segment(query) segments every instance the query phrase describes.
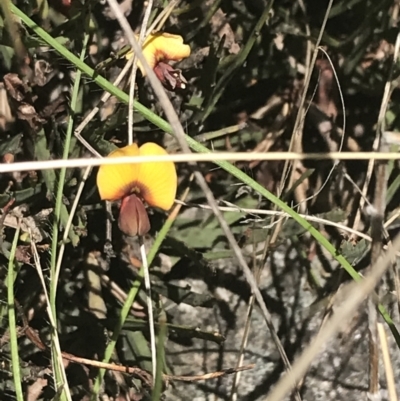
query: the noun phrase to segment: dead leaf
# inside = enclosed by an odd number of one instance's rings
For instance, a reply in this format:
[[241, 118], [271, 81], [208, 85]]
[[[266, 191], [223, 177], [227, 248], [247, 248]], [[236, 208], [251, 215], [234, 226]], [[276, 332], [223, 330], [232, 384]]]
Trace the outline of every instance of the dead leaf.
[[31, 246], [29, 245], [18, 245], [16, 249], [15, 257], [17, 261], [26, 264], [30, 264], [31, 262], [32, 255], [31, 250]]
[[15, 118], [12, 114], [7, 95], [7, 91], [6, 91], [4, 83], [0, 83], [0, 130], [3, 131], [7, 131], [15, 120]]
[[27, 396], [26, 400], [29, 401], [35, 401], [39, 399], [39, 398], [42, 394], [43, 390], [48, 384], [48, 380], [45, 378], [38, 378], [35, 382], [28, 386], [27, 391]]
[[4, 223], [5, 226], [15, 228], [20, 224], [21, 231], [29, 234], [32, 240], [36, 243], [42, 242], [47, 236], [43, 228], [43, 227], [49, 219], [49, 215], [52, 213], [53, 209], [44, 209], [40, 212], [34, 216], [26, 216], [27, 212], [27, 205], [21, 205], [16, 207], [15, 207], [6, 215]]
[[4, 84], [8, 94], [13, 101], [11, 105], [19, 119], [27, 122], [33, 131], [38, 131], [46, 120], [39, 115], [33, 105], [35, 100], [30, 87], [26, 83], [21, 80], [17, 74], [9, 73], [3, 77]]
[[57, 99], [44, 107], [39, 113], [40, 117], [46, 121], [47, 120], [59, 114], [64, 112], [66, 108], [66, 100], [64, 96], [60, 95]]
[[34, 75], [33, 80], [35, 84], [41, 87], [48, 83], [50, 79], [53, 75], [53, 69], [47, 61], [43, 60], [37, 60], [34, 64]]
[[9, 96], [18, 102], [20, 102], [25, 99], [29, 90], [28, 86], [22, 82], [22, 81], [18, 76], [17, 74], [13, 73], [8, 73], [10, 74], [6, 74], [3, 78], [4, 84]]
[[17, 114], [18, 118], [21, 120], [27, 121], [29, 125], [34, 131], [38, 131], [43, 123], [47, 121], [46, 120], [40, 117], [33, 106], [30, 104], [24, 103], [20, 103], [22, 104], [18, 107]]
[[230, 54], [238, 54], [240, 50], [240, 46], [236, 41], [235, 35], [226, 17], [226, 14], [220, 9], [218, 9], [210, 20], [211, 24], [211, 28], [213, 33], [217, 33], [220, 39], [224, 37], [225, 38], [223, 47], [227, 49]]

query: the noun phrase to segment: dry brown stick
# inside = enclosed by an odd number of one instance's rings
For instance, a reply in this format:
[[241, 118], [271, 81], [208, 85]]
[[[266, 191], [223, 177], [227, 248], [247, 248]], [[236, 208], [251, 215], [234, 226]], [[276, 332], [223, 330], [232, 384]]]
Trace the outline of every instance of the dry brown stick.
[[388, 390], [388, 399], [391, 401], [397, 401], [398, 399], [396, 389], [394, 374], [390, 356], [390, 351], [388, 345], [386, 332], [383, 324], [378, 322], [378, 331], [381, 347], [386, 377], [387, 386]]
[[219, 371], [204, 374], [200, 375], [187, 376], [175, 375], [163, 375], [164, 379], [175, 381], [182, 381], [189, 382], [207, 380], [214, 379], [225, 375], [232, 374], [239, 372], [253, 369], [255, 366], [255, 364], [250, 364], [246, 365], [240, 366], [239, 367], [223, 369]]
[[[387, 171], [386, 164], [382, 162], [376, 165], [376, 179], [374, 199], [374, 209], [371, 218], [371, 235], [372, 239], [371, 250], [371, 267], [376, 264], [382, 252], [382, 243], [383, 235], [382, 235], [385, 206], [387, 183]], [[373, 395], [378, 393], [379, 389], [379, 353], [377, 328], [378, 316], [376, 305], [372, 296], [368, 297], [368, 323], [369, 345], [369, 392]]]
[[35, 330], [34, 330], [30, 327], [29, 322], [24, 312], [22, 307], [15, 297], [15, 303], [16, 309], [22, 321], [23, 325], [23, 329], [27, 338], [38, 348], [42, 351], [44, 351], [48, 349], [44, 343], [42, 341], [38, 335]]
[[[147, 371], [137, 367], [133, 367], [111, 363], [107, 363], [76, 356], [62, 351], [63, 358], [71, 362], [92, 366], [134, 375], [146, 382], [151, 383], [152, 374]], [[190, 382], [214, 379], [228, 374], [232, 374], [241, 371], [249, 370], [254, 368], [255, 364], [240, 366], [241, 367], [222, 369], [222, 370], [204, 374], [183, 376], [184, 375], [173, 375], [163, 374], [163, 381], [181, 381]]]

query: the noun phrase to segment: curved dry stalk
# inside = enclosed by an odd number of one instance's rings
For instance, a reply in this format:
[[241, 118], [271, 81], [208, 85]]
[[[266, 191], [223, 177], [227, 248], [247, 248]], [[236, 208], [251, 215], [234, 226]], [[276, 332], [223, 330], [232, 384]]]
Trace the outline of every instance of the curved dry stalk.
[[[343, 121], [341, 130], [342, 132], [341, 138], [338, 150], [339, 153], [343, 148], [346, 130], [346, 114], [345, 107], [344, 98], [339, 79], [336, 70], [330, 57], [326, 50], [319, 46], [318, 45], [318, 50], [324, 53], [328, 60], [331, 66], [332, 70], [337, 86], [340, 100], [342, 108]], [[321, 193], [328, 183], [331, 178], [334, 171], [339, 163], [339, 159], [334, 161], [333, 165], [328, 174], [325, 180], [317, 191], [308, 197], [303, 200], [302, 203], [310, 200], [316, 197]]]
[[393, 369], [390, 356], [390, 351], [388, 345], [386, 332], [383, 324], [378, 322], [378, 331], [380, 343], [381, 347], [384, 366], [388, 391], [388, 397], [389, 401], [398, 401], [395, 382]]
[[[319, 35], [315, 44], [315, 48], [305, 77], [304, 86], [297, 114], [289, 147], [289, 151], [298, 150], [297, 147], [301, 142], [302, 138], [302, 126], [304, 122], [305, 112], [304, 108], [306, 100], [307, 94], [308, 89], [310, 84], [312, 73], [314, 67], [318, 56], [319, 48], [328, 19], [333, 4], [333, 0], [330, 0], [326, 10], [324, 18], [319, 33]], [[288, 162], [286, 162], [283, 170], [281, 184], [278, 190], [279, 197], [286, 183], [288, 172], [290, 167]], [[290, 182], [293, 178], [293, 172], [291, 175]], [[294, 165], [292, 171], [295, 171]]]
[[[319, 48], [332, 6], [334, 0], [330, 0], [328, 4], [315, 46], [315, 48], [310, 63], [306, 66], [308, 67], [306, 72], [303, 90], [297, 114], [289, 147], [289, 152], [294, 151], [298, 153], [302, 153], [301, 141], [302, 143], [302, 129], [304, 122], [306, 111], [305, 104], [308, 90], [310, 83], [313, 70], [318, 56]], [[282, 223], [279, 223], [276, 227], [272, 235], [268, 236], [264, 250], [263, 260], [266, 260], [269, 246], [275, 243], [281, 230]], [[291, 163], [286, 159], [284, 166], [280, 183], [278, 190], [278, 197], [280, 197], [286, 184], [289, 173]], [[289, 179], [288, 187], [294, 184], [294, 175], [296, 168], [296, 163], [293, 163]]]

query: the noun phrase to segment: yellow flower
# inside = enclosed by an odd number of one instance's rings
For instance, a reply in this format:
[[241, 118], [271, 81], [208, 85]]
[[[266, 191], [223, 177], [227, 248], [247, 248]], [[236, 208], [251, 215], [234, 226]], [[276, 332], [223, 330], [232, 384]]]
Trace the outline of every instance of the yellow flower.
[[[168, 64], [168, 61], [179, 61], [190, 56], [191, 51], [190, 46], [183, 43], [183, 39], [181, 36], [167, 33], [156, 33], [148, 36], [144, 42], [142, 48], [143, 54], [150, 67], [153, 69], [157, 76], [166, 88], [170, 90], [181, 89], [185, 88], [187, 82], [179, 70], [174, 68]], [[146, 73], [142, 64], [143, 63], [138, 62], [138, 67], [141, 71], [143, 76], [146, 76]], [[129, 52], [126, 56], [127, 59], [131, 58], [134, 52]]]
[[[119, 228], [126, 234], [132, 236], [143, 235], [149, 231], [150, 225], [144, 203], [145, 201], [149, 206], [167, 210], [171, 208], [175, 198], [177, 187], [177, 176], [174, 162], [146, 162], [138, 164], [101, 165], [97, 177], [97, 184], [101, 199], [113, 201], [122, 199], [119, 218]], [[112, 152], [107, 158], [127, 156], [164, 155], [168, 153], [161, 147], [154, 143], [146, 143], [139, 148], [135, 143]]]

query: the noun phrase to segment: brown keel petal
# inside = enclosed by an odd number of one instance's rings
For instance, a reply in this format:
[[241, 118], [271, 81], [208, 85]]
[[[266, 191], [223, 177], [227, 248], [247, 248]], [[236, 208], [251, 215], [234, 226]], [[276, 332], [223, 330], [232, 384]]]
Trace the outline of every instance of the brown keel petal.
[[154, 72], [165, 88], [171, 91], [175, 91], [177, 89], [185, 89], [187, 84], [186, 80], [179, 69], [175, 69], [167, 63], [159, 61], [154, 68]]
[[150, 224], [148, 216], [144, 205], [141, 199], [134, 194], [126, 197], [122, 200], [118, 222], [120, 230], [124, 233], [129, 236], [144, 235], [150, 230]]

